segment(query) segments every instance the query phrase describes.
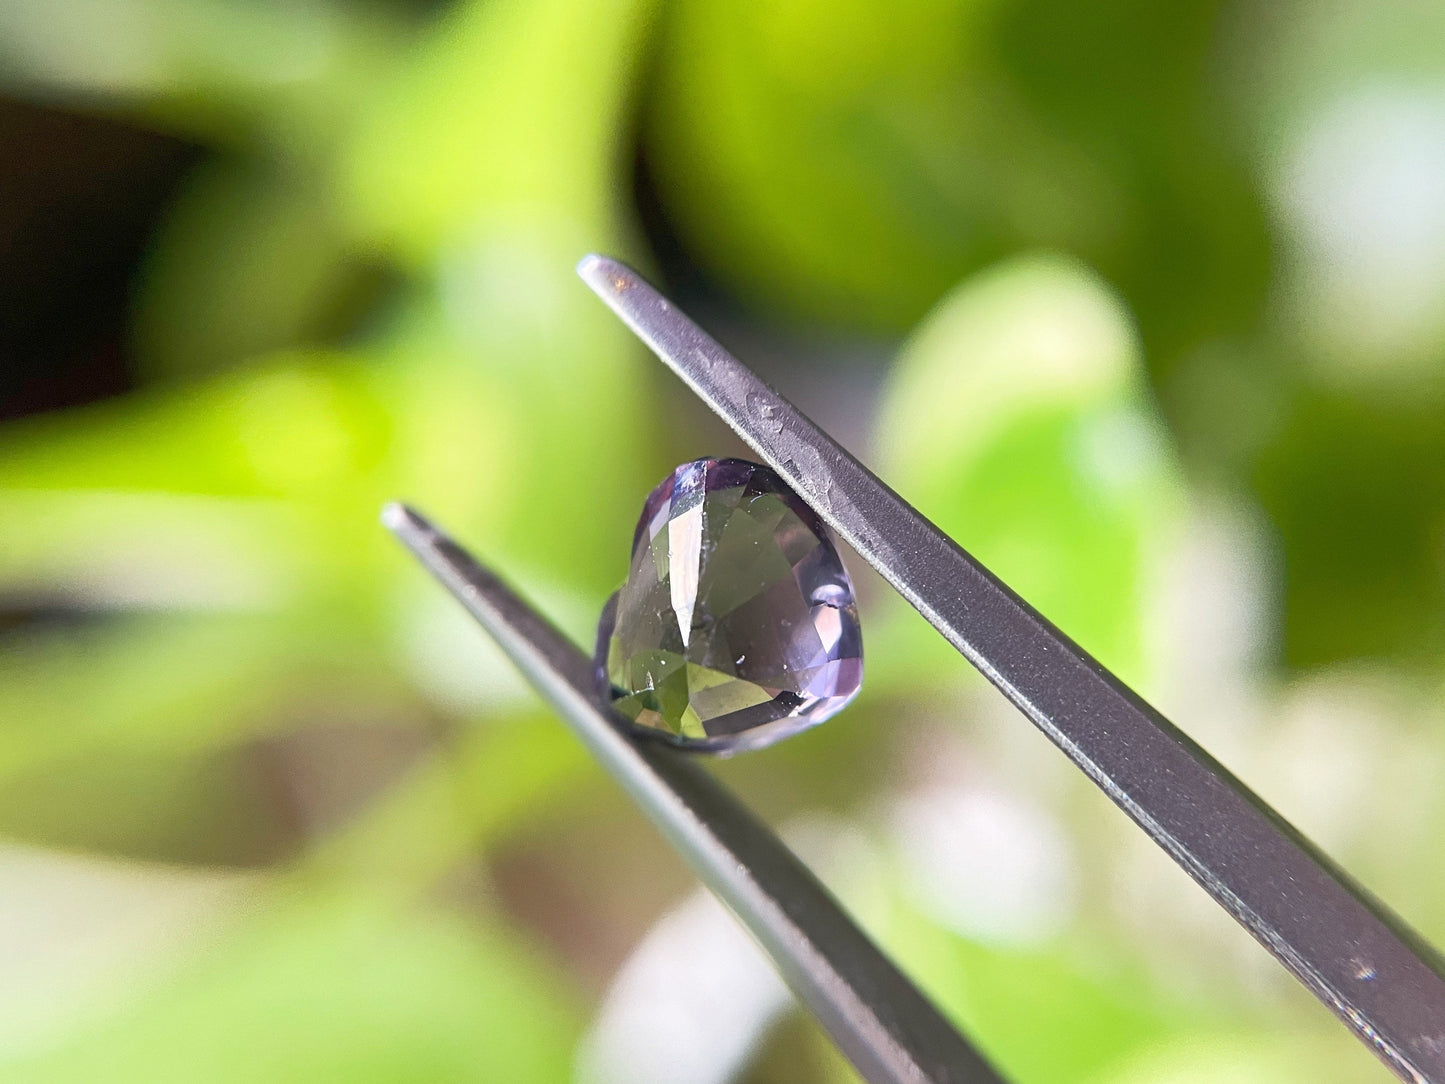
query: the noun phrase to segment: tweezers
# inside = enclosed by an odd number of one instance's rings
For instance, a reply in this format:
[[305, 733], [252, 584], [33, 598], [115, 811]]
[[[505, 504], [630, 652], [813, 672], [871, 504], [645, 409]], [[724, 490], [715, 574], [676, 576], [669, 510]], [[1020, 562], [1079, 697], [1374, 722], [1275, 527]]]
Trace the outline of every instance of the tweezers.
[[[631, 268], [595, 254], [579, 263], [579, 275], [628, 326], [852, 547], [1201, 886], [1405, 1081], [1445, 1084], [1445, 960], [1235, 777], [844, 450], [837, 442], [716, 343]], [[715, 894], [731, 909], [865, 1079], [874, 1082], [991, 1082], [1004, 1078], [867, 937], [799, 860], [687, 753], [629, 735], [601, 697], [590, 658], [493, 574], [413, 510], [391, 504], [384, 521], [493, 637]]]

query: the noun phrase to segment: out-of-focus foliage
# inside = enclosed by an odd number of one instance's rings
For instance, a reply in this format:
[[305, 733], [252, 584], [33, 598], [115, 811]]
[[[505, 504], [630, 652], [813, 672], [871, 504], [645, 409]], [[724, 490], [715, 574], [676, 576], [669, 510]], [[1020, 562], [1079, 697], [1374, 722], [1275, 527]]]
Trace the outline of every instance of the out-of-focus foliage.
[[[1162, 363], [1200, 335], [1230, 334], [1255, 319], [1266, 283], [1262, 221], [1257, 197], [1221, 135], [1224, 99], [1208, 83], [1208, 65], [1220, 29], [1221, 4], [1200, 1], [1163, 9], [1142, 3], [1064, 4], [912, 0], [896, 5], [795, 0], [761, 9], [720, 0], [687, 0], [673, 5], [654, 108], [660, 194], [705, 262], [738, 289], [805, 316], [905, 329], [964, 273], [1023, 246], [1053, 245], [1079, 254], [1119, 284]], [[721, 209], [731, 217], [728, 231], [709, 226]]]
[[[1061, 0], [785, 0], [455, 0], [449, 3], [199, 0], [12, 0], [0, 6], [0, 91], [8, 98], [185, 140], [197, 154], [151, 231], [127, 289], [127, 393], [0, 424], [0, 956], [0, 1081], [566, 1080], [646, 1082], [627, 1044], [703, 1030], [710, 1042], [669, 1052], [666, 1081], [852, 1079], [813, 1028], [778, 1021], [769, 986], [690, 948], [685, 875], [468, 623], [376, 525], [383, 500], [411, 499], [502, 568], [581, 641], [618, 578], [640, 498], [677, 456], [730, 451], [571, 274], [577, 257], [601, 249], [659, 269], [730, 340], [852, 357], [788, 370], [804, 400], [852, 423], [864, 459], [1084, 645], [1130, 679], [1432, 936], [1445, 937], [1445, 714], [1445, 58], [1440, 4], [1066, 3]], [[1384, 1072], [1026, 727], [999, 707], [915, 615], [863, 582], [871, 680], [855, 709], [793, 743], [722, 769], [772, 818], [799, 817], [865, 924], [1020, 1082], [1354, 1081]]]
[[574, 1016], [549, 988], [544, 967], [480, 923], [395, 912], [370, 900], [315, 892], [302, 904], [282, 904], [255, 927], [229, 931], [229, 943], [171, 982], [168, 988], [64, 1051], [16, 1068], [25, 1079], [49, 1082], [88, 1079], [256, 1081], [443, 1079], [565, 1080], [575, 1028]]
[[[1065, 260], [1033, 256], [980, 272], [941, 303], [901, 352], [878, 421], [878, 457], [885, 474], [905, 481], [904, 495], [1018, 590], [1106, 664], [1135, 682], [1145, 678], [1140, 641], [1147, 580], [1158, 568], [1177, 509], [1177, 480], [1155, 418], [1148, 412], [1139, 348], [1125, 308], [1087, 271]], [[923, 636], [918, 653], [950, 650], [934, 635]]]

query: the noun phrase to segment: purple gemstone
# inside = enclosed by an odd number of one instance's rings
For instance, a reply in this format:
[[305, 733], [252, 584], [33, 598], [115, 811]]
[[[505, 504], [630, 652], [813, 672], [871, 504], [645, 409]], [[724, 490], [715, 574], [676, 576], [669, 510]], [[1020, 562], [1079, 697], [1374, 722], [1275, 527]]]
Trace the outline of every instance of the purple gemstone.
[[618, 710], [642, 729], [689, 748], [726, 753], [766, 745], [830, 718], [858, 693], [862, 678], [862, 649], [852, 584], [828, 531], [814, 513], [767, 467], [735, 459], [703, 459], [678, 467], [647, 499], [634, 538], [631, 568], [626, 582], [605, 608], [599, 633], [597, 666]]

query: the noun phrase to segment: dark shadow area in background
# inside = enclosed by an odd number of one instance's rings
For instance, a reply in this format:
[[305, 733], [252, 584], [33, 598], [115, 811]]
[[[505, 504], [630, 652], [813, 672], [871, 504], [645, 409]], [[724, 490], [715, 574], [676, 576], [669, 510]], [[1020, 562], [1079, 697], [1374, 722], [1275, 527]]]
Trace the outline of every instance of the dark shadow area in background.
[[0, 142], [7, 150], [0, 167], [0, 420], [94, 401], [129, 390], [133, 383], [126, 328], [131, 286], [152, 234], [182, 179], [203, 152], [184, 142], [112, 119], [0, 99]]

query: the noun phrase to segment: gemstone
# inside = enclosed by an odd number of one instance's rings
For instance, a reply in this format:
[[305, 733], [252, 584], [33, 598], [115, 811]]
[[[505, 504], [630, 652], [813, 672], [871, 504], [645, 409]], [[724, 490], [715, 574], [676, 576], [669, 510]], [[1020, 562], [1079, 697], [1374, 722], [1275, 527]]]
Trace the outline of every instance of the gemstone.
[[620, 713], [645, 732], [688, 748], [727, 753], [766, 745], [830, 718], [856, 696], [862, 681], [862, 648], [852, 583], [826, 526], [770, 468], [737, 459], [701, 459], [679, 467], [649, 495], [636, 530], [628, 579], [606, 606], [600, 624], [596, 659], [599, 679]]

